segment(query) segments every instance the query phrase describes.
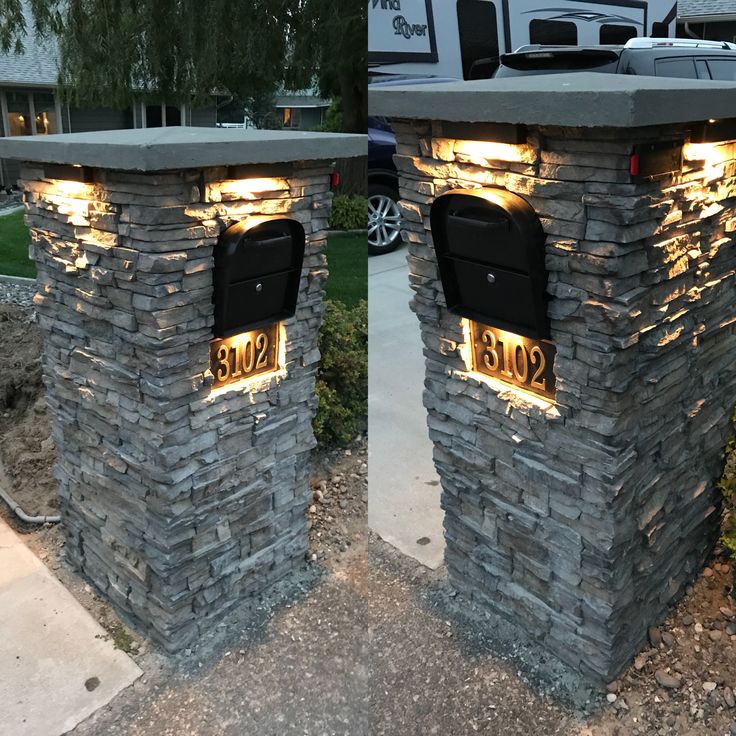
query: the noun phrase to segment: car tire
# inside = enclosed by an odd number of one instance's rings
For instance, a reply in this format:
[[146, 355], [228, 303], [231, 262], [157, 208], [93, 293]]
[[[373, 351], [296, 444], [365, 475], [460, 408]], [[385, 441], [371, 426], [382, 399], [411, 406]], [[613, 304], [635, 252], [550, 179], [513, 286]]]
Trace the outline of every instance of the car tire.
[[385, 184], [375, 183], [369, 183], [368, 188], [368, 251], [370, 255], [384, 254], [395, 250], [401, 242], [401, 217], [398, 203], [399, 199], [397, 190]]

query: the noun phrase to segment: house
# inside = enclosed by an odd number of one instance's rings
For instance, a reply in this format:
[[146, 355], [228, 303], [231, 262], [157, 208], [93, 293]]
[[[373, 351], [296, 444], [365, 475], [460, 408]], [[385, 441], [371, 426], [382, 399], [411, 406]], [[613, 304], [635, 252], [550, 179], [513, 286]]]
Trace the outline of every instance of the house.
[[312, 90], [304, 90], [294, 93], [285, 93], [277, 96], [275, 100], [275, 106], [280, 116], [283, 129], [312, 130], [318, 130], [324, 120], [325, 115], [330, 102], [319, 97]]
[[678, 0], [678, 30], [677, 35], [681, 37], [689, 37], [736, 42], [736, 0]]
[[[57, 91], [58, 48], [53, 40], [38, 39], [33, 32], [33, 22], [26, 6], [26, 25], [29, 33], [24, 40], [23, 54], [0, 53], [0, 136], [37, 135], [146, 127], [157, 127], [177, 125], [198, 126], [214, 126], [216, 122], [216, 108], [214, 98], [212, 105], [200, 108], [142, 101], [127, 109], [77, 107], [63, 102]], [[16, 185], [19, 169], [17, 162], [0, 159], [0, 187], [10, 187]]]

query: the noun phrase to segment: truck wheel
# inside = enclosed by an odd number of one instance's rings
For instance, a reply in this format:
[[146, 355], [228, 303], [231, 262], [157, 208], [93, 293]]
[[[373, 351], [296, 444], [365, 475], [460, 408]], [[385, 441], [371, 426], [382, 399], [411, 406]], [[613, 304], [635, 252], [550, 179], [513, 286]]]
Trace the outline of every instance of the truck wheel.
[[389, 186], [377, 183], [368, 185], [368, 251], [372, 256], [394, 251], [401, 241], [401, 216], [398, 204], [398, 193]]

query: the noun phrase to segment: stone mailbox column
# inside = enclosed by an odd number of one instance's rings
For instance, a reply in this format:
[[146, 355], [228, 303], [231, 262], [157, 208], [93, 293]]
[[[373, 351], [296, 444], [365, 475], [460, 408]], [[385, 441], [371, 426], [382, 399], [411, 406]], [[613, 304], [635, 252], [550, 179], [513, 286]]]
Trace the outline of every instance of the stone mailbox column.
[[[21, 159], [26, 218], [32, 234], [31, 254], [39, 269], [36, 307], [44, 337], [44, 373], [58, 459], [56, 470], [68, 557], [119, 610], [169, 651], [186, 645], [245, 596], [263, 590], [300, 564], [307, 549], [305, 507], [310, 497], [308, 456], [314, 445], [311, 422], [316, 403], [314, 390], [326, 265], [323, 249], [331, 200], [330, 179], [333, 158], [366, 155], [363, 136], [187, 128], [183, 127], [0, 140], [0, 156]], [[274, 320], [211, 347], [213, 336], [213, 269], [220, 233], [237, 222], [257, 225], [278, 215], [301, 223], [307, 240], [294, 316]]]
[[[568, 74], [374, 91], [371, 111], [393, 118], [414, 310], [420, 321], [427, 367], [424, 398], [436, 464], [442, 480], [447, 563], [451, 584], [475, 601], [513, 620], [562, 659], [600, 682], [614, 678], [644, 643], [648, 626], [658, 623], [710, 554], [719, 529], [718, 495], [715, 490], [736, 397], [736, 243], [736, 123], [736, 90], [733, 85], [591, 74]], [[546, 249], [548, 338], [535, 340], [464, 315], [453, 293], [454, 312], [448, 309], [430, 224], [431, 207], [446, 191], [502, 188], [524, 199], [534, 209], [544, 232], [540, 247]], [[493, 263], [496, 238], [489, 236], [487, 260]]]

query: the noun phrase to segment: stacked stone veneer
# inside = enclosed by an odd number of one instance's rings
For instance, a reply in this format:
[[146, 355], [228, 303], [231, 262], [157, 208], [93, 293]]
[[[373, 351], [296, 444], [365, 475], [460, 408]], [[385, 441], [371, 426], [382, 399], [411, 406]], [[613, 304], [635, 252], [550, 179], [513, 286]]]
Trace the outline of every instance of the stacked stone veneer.
[[[424, 398], [436, 464], [442, 480], [448, 567], [451, 584], [474, 600], [512, 619], [564, 660], [600, 681], [616, 676], [645, 641], [647, 627], [659, 621], [708, 556], [719, 529], [714, 483], [720, 472], [736, 394], [736, 282], [736, 244], [736, 147], [730, 144], [698, 150], [687, 146], [684, 173], [653, 183], [633, 183], [629, 171], [632, 144], [686, 135], [676, 127], [625, 130], [530, 128], [528, 145], [516, 148], [513, 163], [483, 159], [466, 144], [444, 138], [442, 122], [396, 121], [401, 191], [414, 309], [420, 320], [427, 368]], [[428, 223], [433, 199], [450, 188], [501, 186], [526, 198], [536, 210], [545, 229], [552, 342], [556, 345], [557, 404], [546, 404], [471, 373], [465, 321], [446, 310]]]
[[[307, 456], [315, 443], [310, 422], [316, 405], [314, 387], [319, 355], [317, 337], [323, 309], [325, 230], [330, 207], [329, 168], [323, 161], [303, 164], [193, 170], [140, 174], [95, 169], [82, 171], [88, 182], [60, 181], [57, 167], [29, 166], [23, 171], [25, 200], [39, 282], [36, 305], [45, 340], [44, 372], [58, 458], [56, 469], [68, 557], [118, 609], [172, 651], [188, 643], [247, 594], [260, 591], [299, 565], [307, 548], [305, 507], [310, 497]], [[213, 322], [213, 253], [219, 233], [236, 220], [284, 214], [304, 224], [307, 242], [296, 316], [284, 322], [285, 342], [280, 373], [257, 378], [247, 387], [212, 390], [208, 351]], [[241, 180], [273, 178], [251, 188]]]

